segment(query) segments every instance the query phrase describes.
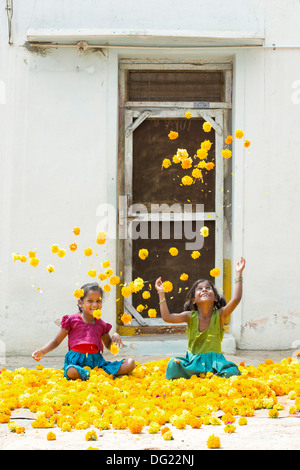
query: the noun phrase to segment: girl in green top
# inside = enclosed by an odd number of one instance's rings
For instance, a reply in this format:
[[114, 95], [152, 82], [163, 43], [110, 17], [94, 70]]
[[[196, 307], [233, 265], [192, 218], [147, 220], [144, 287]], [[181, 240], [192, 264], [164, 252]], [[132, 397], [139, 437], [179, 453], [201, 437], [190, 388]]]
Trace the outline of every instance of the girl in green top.
[[173, 379], [182, 377], [189, 378], [193, 375], [198, 375], [201, 373], [211, 372], [217, 375], [225, 377], [229, 377], [233, 375], [240, 375], [239, 369], [234, 363], [227, 361], [221, 352], [221, 344], [224, 334], [224, 324], [226, 319], [238, 305], [242, 297], [242, 275], [245, 265], [245, 259], [242, 257], [236, 266], [236, 272], [235, 287], [232, 299], [226, 304], [225, 298], [219, 295], [214, 285], [209, 280], [199, 280], [194, 283], [187, 296], [187, 300], [184, 306], [185, 310], [181, 313], [177, 314], [170, 314], [167, 304], [163, 284], [161, 278], [157, 279], [155, 284], [160, 300], [160, 309], [163, 320], [169, 323], [179, 323], [186, 322], [188, 326], [187, 330], [188, 342], [188, 350], [185, 357], [175, 357], [170, 360], [167, 367], [166, 374], [167, 379]]

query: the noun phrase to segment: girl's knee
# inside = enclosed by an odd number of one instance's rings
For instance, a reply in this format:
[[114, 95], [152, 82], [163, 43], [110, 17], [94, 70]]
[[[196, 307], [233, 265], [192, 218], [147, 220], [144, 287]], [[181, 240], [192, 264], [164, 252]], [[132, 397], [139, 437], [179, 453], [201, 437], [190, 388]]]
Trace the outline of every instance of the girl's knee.
[[68, 368], [67, 373], [68, 378], [75, 380], [79, 378], [80, 377], [79, 373], [76, 368], [71, 366], [71, 367]]
[[119, 370], [116, 375], [116, 376], [129, 374], [130, 373], [133, 371], [136, 366], [134, 359], [130, 358], [124, 360]]

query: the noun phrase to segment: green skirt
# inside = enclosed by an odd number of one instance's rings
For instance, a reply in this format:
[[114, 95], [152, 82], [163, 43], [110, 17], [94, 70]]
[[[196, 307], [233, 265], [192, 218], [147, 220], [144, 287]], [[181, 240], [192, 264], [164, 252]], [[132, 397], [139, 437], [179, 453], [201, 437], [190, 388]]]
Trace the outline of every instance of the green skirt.
[[183, 378], [189, 379], [193, 374], [198, 376], [202, 373], [211, 372], [216, 375], [227, 378], [236, 375], [240, 375], [240, 371], [235, 363], [226, 360], [223, 354], [210, 352], [198, 355], [195, 355], [187, 351], [185, 357], [173, 357], [169, 362], [166, 371], [166, 378], [172, 380], [172, 379]]

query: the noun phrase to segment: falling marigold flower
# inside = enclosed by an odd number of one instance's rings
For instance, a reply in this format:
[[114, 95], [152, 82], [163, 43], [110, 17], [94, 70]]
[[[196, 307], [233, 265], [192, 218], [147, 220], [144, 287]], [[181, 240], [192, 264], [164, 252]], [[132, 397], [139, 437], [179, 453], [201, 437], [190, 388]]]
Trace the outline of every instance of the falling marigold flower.
[[92, 277], [96, 277], [97, 273], [97, 271], [95, 270], [89, 270], [88, 273], [88, 275]]
[[245, 140], [244, 143], [244, 147], [247, 148], [249, 147], [251, 143], [250, 142], [249, 140]]
[[107, 268], [109, 269], [106, 269], [105, 273], [106, 277], [111, 277], [113, 273], [113, 270], [111, 268]]
[[193, 251], [191, 255], [192, 258], [195, 259], [199, 258], [201, 254], [200, 253], [199, 251]]
[[192, 118], [192, 114], [190, 112], [186, 112], [185, 115], [186, 118], [188, 119]]
[[102, 267], [105, 269], [109, 267], [110, 267], [110, 262], [111, 261], [107, 260], [102, 263]]
[[171, 131], [170, 132], [168, 135], [168, 136], [170, 140], [174, 140], [177, 139], [179, 134], [177, 133], [179, 132]]
[[235, 138], [241, 139], [244, 135], [244, 132], [240, 129], [241, 130], [236, 130], [235, 133]]
[[125, 324], [130, 324], [132, 320], [132, 316], [131, 315], [126, 313], [125, 311], [121, 317], [121, 321]]
[[154, 318], [157, 316], [157, 312], [156, 309], [149, 309], [148, 311], [148, 315], [150, 318]]
[[201, 160], [203, 160], [208, 157], [208, 152], [205, 148], [202, 148], [198, 149], [196, 153], [197, 153], [197, 157]]
[[113, 285], [115, 285], [119, 284], [120, 281], [120, 277], [118, 276], [112, 276], [110, 280], [110, 284]]
[[186, 149], [177, 149], [176, 157], [177, 156], [180, 162], [181, 161], [182, 161], [188, 158], [189, 156], [189, 155]]
[[119, 348], [115, 342], [113, 342], [110, 349], [111, 353], [115, 355], [118, 354], [119, 350]]
[[29, 251], [28, 254], [29, 258], [33, 258], [36, 257], [36, 252], [34, 251]]
[[232, 143], [233, 139], [234, 138], [230, 135], [229, 134], [225, 140], [225, 143], [229, 145]]
[[82, 289], [76, 289], [73, 294], [75, 297], [75, 298], [79, 299], [83, 297], [84, 295], [84, 290]]
[[180, 276], [180, 280], [184, 281], [188, 280], [188, 276], [189, 278], [188, 274], [184, 273], [183, 272]]
[[138, 255], [140, 259], [144, 260], [148, 257], [149, 253], [147, 249], [141, 249], [140, 248], [139, 253]]
[[204, 226], [200, 229], [201, 236], [202, 235], [204, 237], [208, 237], [209, 233], [209, 231], [208, 227]]
[[136, 308], [136, 310], [140, 313], [145, 309], [145, 308], [146, 307], [141, 304], [139, 304]]
[[145, 300], [150, 298], [151, 295], [149, 291], [144, 291], [142, 294], [143, 299], [145, 299]]
[[204, 131], [206, 132], [210, 132], [212, 127], [210, 123], [206, 122], [204, 122], [203, 127], [202, 125]]
[[167, 293], [167, 292], [171, 292], [173, 290], [173, 286], [172, 282], [168, 281], [167, 281], [163, 282], [164, 291]]
[[220, 275], [221, 272], [219, 268], [212, 268], [214, 269], [210, 270], [210, 274], [212, 277], [216, 277]]
[[165, 158], [162, 163], [162, 167], [167, 168], [170, 166], [171, 166], [171, 162], [170, 159]]
[[186, 175], [186, 176], [183, 177], [182, 180], [181, 179], [183, 185], [190, 185], [194, 182], [193, 178], [190, 178], [192, 177]]
[[80, 228], [79, 227], [75, 227], [73, 230], [74, 235], [79, 235], [80, 233]]
[[46, 270], [50, 273], [51, 273], [55, 271], [55, 269], [53, 265], [48, 265], [46, 268]]
[[73, 243], [69, 245], [69, 249], [73, 252], [76, 251], [77, 247], [77, 244], [75, 243]]
[[84, 252], [85, 256], [91, 256], [93, 252], [91, 248], [87, 248], [83, 250], [85, 251]]
[[197, 179], [203, 178], [202, 177], [202, 173], [200, 169], [196, 168], [194, 170], [193, 168], [192, 175], [193, 177]]
[[36, 257], [32, 258], [31, 258], [29, 262], [31, 266], [36, 267], [39, 263], [39, 259]]
[[111, 290], [111, 286], [109, 284], [105, 284], [103, 287], [104, 292], [110, 292]]
[[172, 159], [173, 163], [178, 164], [176, 163], [180, 163], [181, 159], [177, 154], [175, 154]]
[[201, 144], [201, 148], [206, 150], [209, 151], [212, 145], [212, 142], [208, 140], [204, 140]]
[[99, 319], [102, 315], [102, 313], [100, 309], [97, 309], [93, 311], [93, 317], [97, 319]]
[[103, 280], [107, 279], [107, 277], [104, 273], [100, 273], [98, 276], [98, 277], [101, 281], [105, 281]]
[[51, 246], [51, 252], [54, 253], [58, 253], [59, 249], [59, 246], [55, 244]]
[[178, 249], [176, 247], [172, 247], [169, 249], [169, 253], [173, 256], [177, 256], [178, 254]]
[[227, 159], [231, 158], [232, 154], [231, 150], [227, 149], [223, 149], [221, 153], [222, 156]]
[[185, 169], [191, 168], [192, 164], [192, 159], [189, 157], [185, 159], [181, 162], [181, 166], [184, 170]]
[[131, 294], [131, 288], [128, 286], [123, 286], [121, 290], [122, 295], [125, 297], [129, 297]]
[[100, 232], [97, 234], [96, 243], [101, 245], [104, 244], [105, 244], [107, 236], [108, 235], [104, 232]]
[[207, 162], [205, 165], [205, 167], [208, 171], [214, 168], [215, 164], [212, 162]]

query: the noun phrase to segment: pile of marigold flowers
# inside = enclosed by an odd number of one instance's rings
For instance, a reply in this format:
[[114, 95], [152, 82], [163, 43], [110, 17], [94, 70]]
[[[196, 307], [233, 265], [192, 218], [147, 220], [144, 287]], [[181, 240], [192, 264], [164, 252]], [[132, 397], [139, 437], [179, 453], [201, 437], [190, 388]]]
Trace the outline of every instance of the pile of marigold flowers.
[[[172, 430], [167, 427], [168, 423], [178, 429], [184, 429], [188, 426], [197, 430], [203, 425], [224, 425], [224, 431], [228, 433], [236, 431], [236, 425], [247, 425], [247, 417], [253, 416], [256, 410], [263, 409], [280, 411], [281, 407], [277, 400], [277, 396], [287, 395], [295, 400], [294, 411], [300, 411], [300, 363], [288, 357], [279, 363], [263, 363], [256, 367], [239, 365], [241, 375], [226, 379], [207, 373], [200, 377], [192, 376], [189, 380], [182, 378], [169, 381], [165, 377], [168, 359], [139, 364], [131, 375], [120, 377], [115, 380], [101, 369], [91, 369], [89, 381], [69, 381], [64, 378], [62, 370], [51, 368], [28, 369], [22, 367], [13, 371], [2, 369], [0, 375], [0, 423], [7, 423], [12, 432], [23, 433], [24, 429], [19, 429], [11, 419], [12, 410], [20, 408], [30, 409], [35, 415], [35, 419], [32, 423], [32, 428], [59, 428], [65, 432], [80, 429], [94, 430], [127, 429], [134, 434], [144, 432], [166, 434], [164, 439], [173, 439]], [[95, 433], [89, 433], [86, 439], [95, 439]], [[270, 417], [278, 416], [277, 412], [271, 411]], [[215, 416], [222, 411], [223, 419]], [[239, 417], [235, 424], [235, 416]]]

